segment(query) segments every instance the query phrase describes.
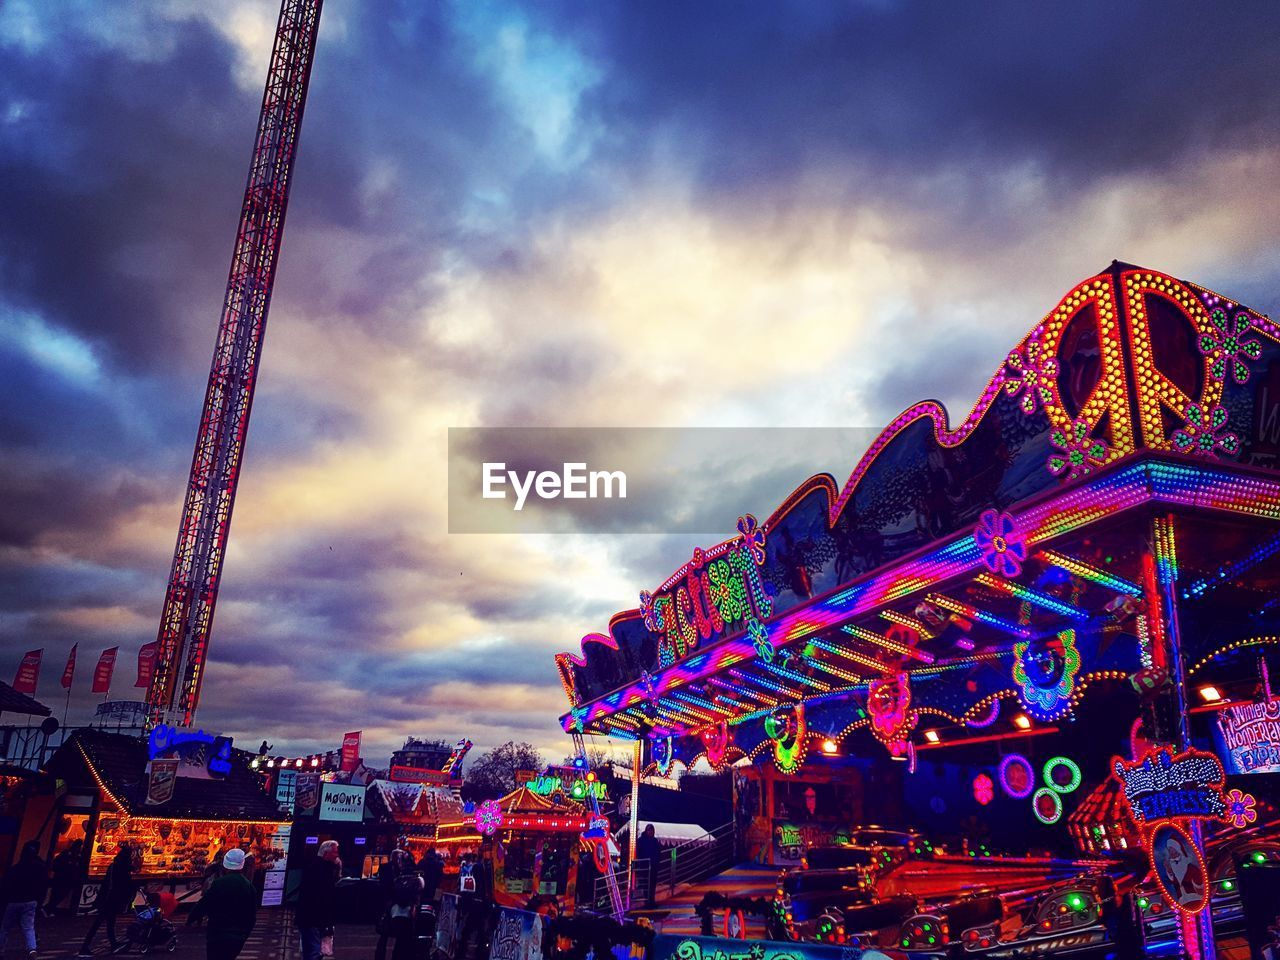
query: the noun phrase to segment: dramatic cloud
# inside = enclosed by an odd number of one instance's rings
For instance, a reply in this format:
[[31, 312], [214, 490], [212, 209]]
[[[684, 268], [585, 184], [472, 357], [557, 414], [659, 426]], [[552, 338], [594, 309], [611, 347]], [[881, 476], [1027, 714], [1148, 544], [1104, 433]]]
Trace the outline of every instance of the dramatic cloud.
[[[879, 427], [910, 402], [935, 395], [961, 419], [1007, 350], [1073, 283], [1117, 258], [1170, 270], [1273, 312], [1280, 269], [1280, 78], [1271, 5], [1075, 4], [1067, 8], [890, 4], [420, 3], [327, 0], [201, 711], [202, 723], [284, 749], [333, 748], [344, 731], [361, 725], [373, 760], [406, 735], [532, 740], [557, 758], [567, 749], [554, 719], [566, 706], [550, 659], [666, 577], [701, 539], [677, 535], [449, 535], [446, 454], [450, 426], [743, 427], [743, 457], [714, 459], [639, 503], [648, 514], [711, 516], [764, 515], [811, 472], [847, 476], [861, 449], [778, 450], [760, 427]], [[0, 589], [0, 669], [34, 646], [47, 648], [40, 695], [51, 702], [66, 647], [82, 644], [72, 722], [88, 718], [87, 665], [102, 645], [123, 647], [114, 693], [127, 696], [135, 650], [155, 635], [274, 24], [270, 2], [161, 0], [118, 6], [12, 0], [0, 7]]]

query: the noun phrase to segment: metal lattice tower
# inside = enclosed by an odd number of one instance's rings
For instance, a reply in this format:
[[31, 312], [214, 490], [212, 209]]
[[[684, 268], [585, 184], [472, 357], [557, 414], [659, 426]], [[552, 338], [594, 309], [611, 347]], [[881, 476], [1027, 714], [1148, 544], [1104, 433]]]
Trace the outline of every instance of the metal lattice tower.
[[188, 725], [193, 721], [199, 698], [255, 386], [262, 343], [279, 254], [295, 157], [307, 94], [323, 0], [282, 0], [215, 348], [158, 635], [158, 651], [147, 699], [149, 724], [168, 720]]
[[[625, 921], [626, 909], [611, 858], [606, 857], [607, 867], [605, 874], [606, 882], [610, 898], [612, 916], [619, 924]], [[587, 757], [583, 735], [576, 731], [571, 734], [575, 757], [582, 761], [585, 769]], [[592, 821], [602, 817], [598, 799], [590, 789], [587, 793], [588, 805], [592, 814]]]

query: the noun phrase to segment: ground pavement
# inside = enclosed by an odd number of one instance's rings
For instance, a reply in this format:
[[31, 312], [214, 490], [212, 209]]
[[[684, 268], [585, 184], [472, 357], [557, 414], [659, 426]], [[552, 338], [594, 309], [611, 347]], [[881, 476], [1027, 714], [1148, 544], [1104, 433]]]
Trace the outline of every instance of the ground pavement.
[[[296, 932], [292, 925], [291, 915], [278, 908], [260, 908], [254, 931], [240, 956], [240, 960], [298, 960], [299, 952]], [[68, 960], [77, 954], [92, 920], [92, 916], [44, 918], [37, 921], [38, 960]], [[377, 937], [370, 925], [338, 925], [335, 931], [335, 960], [372, 960]], [[185, 926], [185, 916], [179, 916], [177, 924], [178, 946], [172, 954], [154, 949], [147, 955], [158, 960], [205, 960], [205, 926]], [[15, 931], [9, 935], [7, 954], [19, 958], [24, 953], [20, 933]], [[110, 956], [105, 931], [100, 929], [95, 939], [94, 954], [105, 959]], [[122, 942], [129, 921], [123, 914], [117, 922], [117, 935]], [[122, 956], [139, 956], [138, 947], [133, 947]]]

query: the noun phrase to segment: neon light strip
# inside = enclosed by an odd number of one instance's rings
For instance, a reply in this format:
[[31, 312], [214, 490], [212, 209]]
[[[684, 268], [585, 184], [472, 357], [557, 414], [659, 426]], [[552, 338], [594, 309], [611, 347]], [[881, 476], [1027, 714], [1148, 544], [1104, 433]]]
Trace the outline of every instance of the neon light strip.
[[915, 631], [923, 639], [927, 640], [934, 639], [936, 635], [930, 628], [921, 621], [915, 618], [890, 609], [880, 611], [880, 617], [890, 622], [904, 626]]
[[930, 653], [913, 648], [870, 630], [854, 625], [847, 625], [842, 628], [844, 632], [865, 641], [882, 647], [888, 650], [918, 661], [931, 665], [937, 659]]
[[1143, 591], [1141, 587], [1123, 578], [1066, 555], [1048, 549], [1040, 550], [1039, 556], [1047, 562], [1093, 583], [1109, 588], [1116, 592], [1134, 596], [1141, 596]]
[[712, 677], [707, 681], [708, 685], [712, 685], [732, 691], [735, 696], [749, 697], [771, 708], [777, 705], [780, 701], [776, 698], [765, 693], [726, 679], [722, 677]]
[[747, 673], [740, 669], [734, 668], [729, 671], [730, 675], [734, 676], [746, 683], [751, 683], [781, 693], [788, 698], [799, 698], [803, 692], [803, 687], [800, 691], [782, 684], [777, 683], [767, 678]]
[[856, 674], [843, 669], [816, 658], [809, 658], [808, 663], [815, 668], [830, 674], [849, 683], [856, 684], [865, 682], [863, 678]]
[[1033, 589], [988, 573], [983, 573], [976, 578], [976, 582], [993, 589], [1001, 591], [1046, 610], [1074, 619], [1089, 619], [1089, 613], [1041, 592]]
[[825, 683], [766, 661], [761, 661], [759, 666], [779, 676], [794, 680], [802, 684], [802, 690], [806, 687], [811, 687], [819, 693], [826, 693], [831, 691], [831, 686]]
[[868, 667], [882, 673], [886, 668], [886, 664], [876, 659], [861, 654], [846, 647], [842, 647], [824, 640], [814, 639], [809, 641], [814, 647]]
[[[1236, 515], [1280, 520], [1280, 481], [1206, 463], [1185, 463], [1150, 453], [1141, 461], [1120, 463], [1044, 501], [1035, 503], [1013, 517], [1032, 545], [1084, 527], [1137, 506], [1154, 502], [1213, 510]], [[981, 560], [970, 533], [911, 559], [777, 617], [767, 627], [775, 648], [828, 630], [855, 617], [874, 613], [886, 603], [934, 583], [976, 571]], [[677, 664], [658, 675], [655, 687], [660, 694], [714, 672], [713, 660], [732, 655], [747, 661], [756, 655], [750, 638], [740, 635], [717, 644], [715, 657], [699, 655], [696, 668], [687, 662]], [[587, 708], [583, 724], [592, 724], [613, 710], [598, 699]], [[1108, 585], [1132, 594], [1121, 579], [1106, 575]], [[645, 695], [645, 688], [637, 681], [622, 692]], [[1054, 553], [1055, 566], [1060, 558], [1083, 571], [1083, 565]], [[857, 660], [842, 649], [833, 649], [834, 654]], [[883, 664], [859, 661], [878, 670]], [[567, 730], [570, 714], [561, 719]]]
[[1249, 556], [1220, 568], [1215, 575], [1199, 579], [1186, 588], [1182, 593], [1182, 599], [1198, 597], [1227, 581], [1235, 578], [1280, 552], [1280, 533], [1257, 547]]
[[966, 618], [982, 622], [1015, 636], [1028, 639], [1032, 636], [1032, 631], [982, 610], [940, 594], [930, 594], [926, 598], [929, 602]]
[[669, 696], [700, 709], [708, 711], [714, 716], [727, 716], [732, 712], [720, 705], [711, 702], [683, 691], [673, 691]]

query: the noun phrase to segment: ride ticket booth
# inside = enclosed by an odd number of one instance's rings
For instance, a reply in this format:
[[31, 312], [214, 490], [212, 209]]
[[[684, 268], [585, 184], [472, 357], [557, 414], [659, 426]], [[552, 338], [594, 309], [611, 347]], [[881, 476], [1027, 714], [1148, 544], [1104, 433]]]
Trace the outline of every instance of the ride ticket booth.
[[[810, 477], [762, 520], [744, 511], [728, 539], [698, 549], [661, 583], [638, 585], [639, 603], [555, 658], [569, 701], [564, 730], [637, 743], [641, 769], [666, 777], [679, 765], [735, 769], [735, 819], [742, 858], [787, 867], [777, 886], [778, 933], [800, 940], [935, 951], [959, 938], [970, 955], [1056, 955], [1068, 950], [1184, 952], [1206, 960], [1240, 936], [1243, 876], [1275, 858], [1280, 703], [1270, 677], [1280, 658], [1280, 327], [1260, 313], [1190, 282], [1116, 262], [1074, 286], [1007, 354], [992, 357], [992, 375], [966, 416], [954, 419], [932, 400], [913, 405], [884, 429], [846, 472]], [[850, 812], [847, 825], [822, 816], [824, 789]]]
[[446, 875], [455, 890], [466, 855], [487, 858], [494, 880], [494, 901], [502, 906], [522, 907], [533, 898], [553, 898], [563, 910], [571, 910], [577, 896], [580, 837], [590, 824], [588, 814], [582, 804], [539, 796], [526, 783], [504, 797], [479, 804], [473, 814], [451, 823], [441, 823], [437, 835], [437, 845], [446, 855]]

